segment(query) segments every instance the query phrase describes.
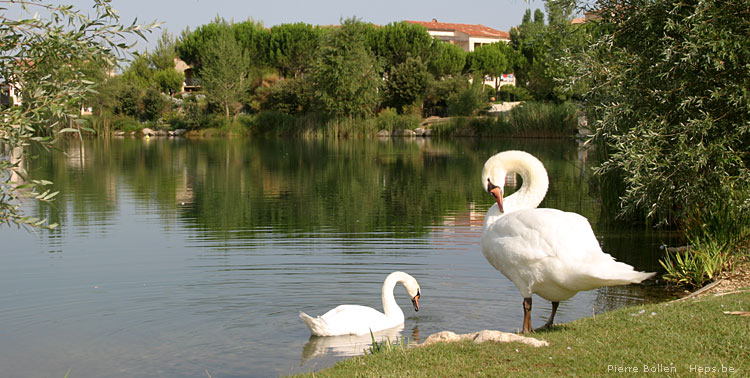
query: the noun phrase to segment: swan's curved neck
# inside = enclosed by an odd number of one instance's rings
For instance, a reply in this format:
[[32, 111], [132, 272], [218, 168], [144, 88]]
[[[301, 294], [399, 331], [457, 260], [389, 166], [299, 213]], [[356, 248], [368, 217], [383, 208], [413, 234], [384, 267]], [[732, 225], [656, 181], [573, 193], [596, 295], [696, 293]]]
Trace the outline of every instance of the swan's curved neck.
[[384, 314], [388, 317], [403, 317], [403, 312], [395, 300], [394, 295], [394, 289], [397, 283], [406, 281], [406, 276], [402, 274], [397, 274], [400, 272], [394, 272], [387, 277], [382, 286], [382, 302]]
[[[522, 151], [507, 151], [495, 155], [488, 164], [496, 165], [500, 172], [504, 172], [505, 174], [514, 173], [519, 174], [522, 178], [522, 186], [515, 192], [511, 195], [503, 199], [504, 213], [525, 209], [535, 208], [541, 203], [545, 196], [549, 185], [549, 181], [548, 176], [543, 164], [537, 158], [530, 154]], [[506, 177], [495, 177], [495, 179], [504, 180]], [[503, 185], [504, 181], [500, 181], [497, 185]]]

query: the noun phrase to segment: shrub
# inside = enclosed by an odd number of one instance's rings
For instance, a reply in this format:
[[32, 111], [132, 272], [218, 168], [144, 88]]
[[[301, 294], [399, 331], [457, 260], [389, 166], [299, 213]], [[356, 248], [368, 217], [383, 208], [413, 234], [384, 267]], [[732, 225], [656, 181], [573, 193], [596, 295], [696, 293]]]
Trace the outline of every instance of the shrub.
[[170, 105], [170, 101], [158, 90], [154, 88], [148, 88], [145, 92], [142, 100], [143, 104], [143, 115], [146, 120], [153, 121], [158, 120]]
[[533, 100], [533, 96], [526, 88], [518, 87], [510, 85], [503, 85], [497, 92], [496, 97], [497, 101], [507, 102], [524, 101], [529, 101]]
[[123, 131], [128, 132], [136, 131], [141, 129], [141, 124], [136, 120], [132, 118], [128, 117], [119, 117], [114, 120], [112, 124], [114, 129]]
[[390, 132], [401, 129], [413, 129], [419, 126], [422, 117], [413, 114], [409, 115], [399, 115], [393, 108], [386, 108], [378, 114], [375, 120], [375, 128], [378, 130], [387, 130]]
[[290, 79], [280, 80], [270, 87], [261, 87], [256, 91], [260, 106], [261, 111], [266, 111], [279, 112], [289, 114], [303, 114], [311, 110], [313, 94], [309, 81], [303, 78], [298, 79]]
[[469, 116], [477, 114], [481, 110], [488, 106], [486, 95], [487, 94], [482, 92], [480, 85], [472, 85], [451, 96], [446, 100], [448, 116]]

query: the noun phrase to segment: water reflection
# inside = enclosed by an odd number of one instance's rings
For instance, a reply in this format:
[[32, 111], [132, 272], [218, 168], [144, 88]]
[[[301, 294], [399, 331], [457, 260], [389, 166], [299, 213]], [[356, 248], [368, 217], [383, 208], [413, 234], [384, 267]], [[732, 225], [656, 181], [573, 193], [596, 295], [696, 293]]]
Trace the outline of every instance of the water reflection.
[[396, 342], [401, 340], [401, 333], [404, 328], [404, 324], [400, 326], [366, 335], [351, 335], [322, 337], [311, 335], [309, 340], [304, 346], [302, 353], [302, 365], [308, 363], [311, 359], [319, 357], [347, 357], [361, 355], [372, 346], [372, 338], [377, 342]]

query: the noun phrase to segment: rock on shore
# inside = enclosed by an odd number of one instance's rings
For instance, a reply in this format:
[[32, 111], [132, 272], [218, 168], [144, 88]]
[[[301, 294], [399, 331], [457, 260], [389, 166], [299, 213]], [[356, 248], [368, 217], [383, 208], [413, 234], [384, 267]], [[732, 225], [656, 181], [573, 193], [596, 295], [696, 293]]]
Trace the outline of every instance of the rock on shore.
[[465, 334], [459, 334], [449, 331], [444, 331], [431, 335], [420, 345], [422, 346], [429, 345], [441, 342], [452, 342], [466, 340], [471, 340], [476, 343], [480, 343], [488, 341], [501, 342], [518, 342], [536, 347], [549, 346], [547, 341], [505, 332], [490, 330], [484, 330], [482, 331]]

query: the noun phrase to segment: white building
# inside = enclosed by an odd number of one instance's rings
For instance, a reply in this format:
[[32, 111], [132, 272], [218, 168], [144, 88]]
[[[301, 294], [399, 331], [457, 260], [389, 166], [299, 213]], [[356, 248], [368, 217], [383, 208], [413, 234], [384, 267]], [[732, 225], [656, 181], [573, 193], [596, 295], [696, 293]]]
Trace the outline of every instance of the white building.
[[[508, 32], [498, 30], [479, 24], [442, 23], [434, 19], [431, 21], [424, 21], [404, 20], [408, 23], [421, 25], [427, 28], [429, 34], [433, 37], [461, 47], [464, 51], [469, 52], [482, 45], [500, 42], [510, 43], [510, 36]], [[515, 86], [515, 76], [512, 74], [507, 74], [497, 78], [485, 77], [485, 84], [498, 88], [503, 85], [511, 85]]]

